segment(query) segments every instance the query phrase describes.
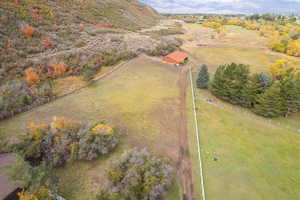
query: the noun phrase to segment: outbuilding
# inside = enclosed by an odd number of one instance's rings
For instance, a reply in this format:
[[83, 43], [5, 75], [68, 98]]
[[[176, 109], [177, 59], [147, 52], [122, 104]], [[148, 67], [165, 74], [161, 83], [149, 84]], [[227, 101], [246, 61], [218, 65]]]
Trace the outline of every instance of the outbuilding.
[[177, 51], [173, 52], [163, 58], [163, 61], [174, 64], [181, 64], [187, 61], [188, 59], [188, 55], [180, 51]]

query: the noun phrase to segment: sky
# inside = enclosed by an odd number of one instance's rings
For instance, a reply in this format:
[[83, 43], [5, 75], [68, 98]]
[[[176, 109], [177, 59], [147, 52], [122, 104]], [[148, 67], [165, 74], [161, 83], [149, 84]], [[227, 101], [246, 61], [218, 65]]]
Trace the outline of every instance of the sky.
[[230, 14], [228, 13], [239, 14], [267, 13], [294, 14], [300, 14], [300, 0], [139, 0], [142, 2], [151, 6], [161, 13], [211, 13]]

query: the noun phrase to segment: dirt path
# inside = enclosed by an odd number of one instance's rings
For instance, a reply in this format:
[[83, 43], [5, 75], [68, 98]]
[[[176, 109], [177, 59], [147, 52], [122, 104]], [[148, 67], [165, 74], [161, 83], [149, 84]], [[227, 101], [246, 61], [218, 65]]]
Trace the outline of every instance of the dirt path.
[[4, 199], [5, 197], [16, 189], [16, 187], [12, 181], [11, 182], [7, 176], [6, 177], [7, 170], [5, 167], [15, 161], [15, 157], [10, 154], [0, 154], [0, 199]]
[[187, 110], [186, 104], [186, 100], [187, 78], [187, 69], [185, 68], [181, 68], [180, 70], [179, 68], [180, 77], [178, 83], [178, 85], [180, 89], [180, 108], [179, 106], [180, 112], [179, 136], [179, 147], [178, 164], [178, 168], [180, 176], [183, 194], [183, 200], [194, 200], [193, 182], [192, 171], [192, 166], [189, 152], [188, 143], [187, 117], [186, 108]]

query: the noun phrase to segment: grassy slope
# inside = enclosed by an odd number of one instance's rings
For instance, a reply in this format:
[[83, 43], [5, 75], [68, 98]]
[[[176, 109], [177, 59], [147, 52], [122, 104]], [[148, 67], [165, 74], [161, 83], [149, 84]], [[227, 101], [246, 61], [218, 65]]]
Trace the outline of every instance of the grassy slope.
[[[178, 108], [179, 100], [179, 93], [177, 85], [178, 73], [170, 66], [159, 62], [144, 58], [138, 58], [133, 60], [127, 65], [106, 78], [99, 81], [90, 87], [79, 92], [65, 97], [5, 121], [0, 121], [0, 131], [3, 136], [10, 136], [20, 134], [28, 123], [33, 122], [49, 121], [54, 116], [65, 116], [77, 119], [83, 121], [98, 121], [103, 119], [107, 119], [123, 133], [122, 143], [113, 154], [93, 162], [75, 162], [57, 171], [62, 179], [61, 188], [62, 193], [68, 199], [91, 199], [98, 186], [103, 182], [105, 170], [109, 165], [111, 159], [115, 158], [125, 149], [129, 147], [146, 147], [155, 153], [173, 158], [177, 158], [178, 143], [177, 126], [179, 118]], [[169, 199], [179, 199], [178, 186], [175, 184]]]

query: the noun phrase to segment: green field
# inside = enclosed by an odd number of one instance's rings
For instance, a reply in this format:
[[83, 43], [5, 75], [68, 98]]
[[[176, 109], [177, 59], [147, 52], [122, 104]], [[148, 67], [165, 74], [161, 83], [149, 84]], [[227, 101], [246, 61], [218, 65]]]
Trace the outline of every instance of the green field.
[[[199, 90], [197, 93], [197, 104], [200, 133], [200, 139], [202, 144], [204, 161], [205, 184], [206, 194], [208, 199], [247, 199], [251, 200], [276, 199], [300, 199], [300, 172], [299, 168], [300, 162], [299, 158], [300, 152], [300, 135], [273, 122], [259, 117], [245, 110], [237, 108], [218, 100], [214, 100], [214, 104], [210, 104], [205, 101], [209, 98], [214, 99], [208, 92]], [[213, 161], [215, 157], [218, 161]]]
[[[2, 136], [8, 137], [22, 133], [27, 124], [31, 122], [49, 122], [53, 116], [64, 116], [86, 122], [96, 122], [105, 119], [119, 130], [122, 134], [120, 146], [111, 154], [92, 162], [78, 162], [70, 163], [66, 167], [56, 170], [61, 179], [60, 188], [61, 194], [68, 199], [77, 200], [92, 199], [98, 188], [105, 180], [105, 171], [110, 166], [111, 160], [118, 157], [126, 148], [133, 147], [147, 148], [153, 153], [169, 157], [175, 164], [178, 155], [178, 151], [179, 91], [177, 84], [179, 74], [172, 66], [144, 57], [139, 57], [131, 61], [123, 67], [115, 72], [111, 75], [76, 93], [67, 96], [45, 105], [36, 108], [31, 111], [18, 115], [8, 120], [0, 121], [0, 131]], [[180, 199], [180, 188], [175, 182], [168, 199]]]
[[[198, 118], [199, 133], [204, 170], [204, 181], [206, 196], [207, 199], [221, 200], [227, 199], [234, 200], [263, 200], [267, 199], [278, 200], [284, 199], [295, 200], [300, 199], [300, 169], [299, 171], [300, 162], [299, 158], [300, 152], [300, 114], [293, 115], [288, 118], [266, 119], [253, 114], [250, 110], [229, 104], [216, 98], [206, 90], [202, 90], [196, 89], [196, 107]], [[268, 71], [268, 66], [278, 59], [287, 57], [285, 55], [273, 53], [264, 48], [262, 44], [256, 47], [243, 47], [236, 45], [248, 37], [252, 33], [239, 27], [229, 26], [225, 28], [229, 34], [222, 39], [216, 44], [199, 47], [192, 47], [186, 46], [185, 48], [193, 57], [193, 63], [195, 67], [193, 71], [193, 79], [195, 81], [199, 68], [202, 64], [207, 64], [210, 72], [213, 73], [219, 65], [232, 62], [249, 64], [251, 72], [255, 72]], [[188, 121], [190, 141], [190, 145], [194, 151], [191, 152], [193, 167], [195, 188], [198, 199], [201, 199], [200, 194], [201, 191], [198, 156], [195, 142], [196, 138], [195, 133], [195, 127], [193, 119], [191, 93], [189, 91], [188, 98], [189, 110]], [[195, 27], [190, 28], [194, 31], [198, 29]], [[208, 103], [208, 98], [214, 103]]]

